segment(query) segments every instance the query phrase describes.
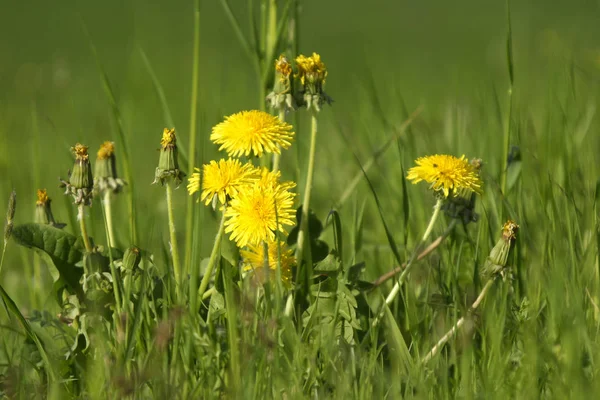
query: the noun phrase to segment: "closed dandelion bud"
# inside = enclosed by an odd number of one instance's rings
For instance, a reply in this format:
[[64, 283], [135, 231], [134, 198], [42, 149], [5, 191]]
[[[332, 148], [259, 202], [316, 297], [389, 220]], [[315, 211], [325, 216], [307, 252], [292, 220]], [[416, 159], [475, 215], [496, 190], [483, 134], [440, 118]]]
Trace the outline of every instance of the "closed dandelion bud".
[[93, 177], [88, 152], [88, 147], [79, 143], [78, 143], [71, 149], [75, 156], [75, 162], [68, 181], [61, 180], [61, 186], [67, 187], [66, 188], [65, 194], [70, 194], [73, 196], [75, 204], [91, 205], [91, 201], [93, 186]]
[[94, 188], [97, 193], [103, 193], [110, 190], [113, 193], [118, 193], [126, 183], [117, 176], [116, 163], [116, 158], [114, 152], [114, 142], [106, 141], [101, 146], [97, 154], [94, 172]]
[[482, 275], [485, 277], [491, 277], [503, 271], [507, 265], [508, 259], [512, 245], [516, 239], [516, 234], [519, 228], [519, 227], [513, 220], [508, 220], [503, 226], [502, 231], [502, 235], [490, 253], [486, 261], [482, 270]]
[[179, 170], [178, 159], [178, 152], [176, 142], [176, 137], [175, 130], [164, 128], [163, 135], [161, 141], [161, 146], [159, 160], [159, 164], [156, 170], [154, 183], [159, 183], [164, 186], [168, 179], [172, 177], [177, 187], [181, 183], [185, 174]]
[[320, 111], [320, 107], [325, 103], [330, 104], [333, 100], [324, 92], [323, 88], [328, 73], [325, 65], [321, 60], [319, 54], [313, 52], [313, 56], [308, 57], [301, 55], [295, 59], [298, 71], [295, 77], [300, 80], [301, 86], [298, 102], [310, 109]]
[[65, 227], [65, 224], [62, 224], [55, 221], [51, 208], [51, 200], [48, 195], [46, 189], [37, 189], [37, 197], [35, 215], [35, 223], [50, 225], [59, 228]]
[[141, 253], [139, 248], [132, 246], [126, 250], [124, 254], [123, 259], [122, 267], [124, 271], [128, 271], [130, 272], [135, 271], [138, 267], [140, 263], [141, 259]]
[[292, 95], [292, 84], [293, 82], [290, 78], [292, 72], [292, 68], [291, 64], [285, 55], [282, 54], [275, 62], [275, 77], [273, 90], [268, 95], [266, 99], [271, 108], [278, 109], [291, 110], [295, 107]]

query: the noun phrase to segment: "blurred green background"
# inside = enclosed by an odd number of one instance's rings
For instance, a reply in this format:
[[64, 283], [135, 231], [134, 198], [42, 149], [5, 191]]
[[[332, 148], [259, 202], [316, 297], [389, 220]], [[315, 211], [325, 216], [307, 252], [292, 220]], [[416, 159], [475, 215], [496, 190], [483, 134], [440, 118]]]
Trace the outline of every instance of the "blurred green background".
[[[499, 179], [508, 85], [506, 53], [506, 5], [504, 1], [334, 1], [302, 0], [299, 24], [299, 46], [302, 53], [320, 53], [329, 70], [326, 90], [336, 101], [321, 113], [313, 208], [323, 219], [359, 170], [352, 152], [364, 163], [389, 135], [420, 105], [423, 110], [409, 131], [369, 171], [388, 221], [400, 242], [407, 231], [409, 240], [419, 235], [433, 202], [423, 187], [410, 187], [411, 223], [405, 226], [400, 199], [402, 174], [417, 156], [440, 152], [483, 158], [487, 165], [486, 196], [492, 210], [484, 209], [493, 233], [499, 226], [498, 198], [494, 182]], [[116, 95], [131, 154], [140, 229], [140, 246], [154, 251], [166, 245], [167, 237], [164, 191], [151, 185], [157, 163], [160, 134], [168, 122], [142, 55], [144, 51], [163, 89], [180, 140], [188, 143], [191, 84], [193, 1], [145, 1], [59, 2], [2, 0], [0, 34], [0, 210], [5, 208], [11, 188], [18, 192], [17, 223], [33, 220], [36, 188], [47, 188], [54, 201], [54, 214], [73, 233], [73, 207], [57, 186], [59, 176], [65, 177], [73, 159], [68, 149], [77, 142], [88, 144], [93, 155], [103, 140], [116, 140], [116, 129], [99, 71], [83, 26], [87, 29]], [[511, 195], [517, 211], [527, 207], [535, 224], [549, 219], [536, 196], [554, 193], [555, 185], [569, 192], [575, 205], [589, 208], [600, 162], [597, 109], [600, 74], [600, 1], [516, 1], [512, 6], [515, 76], [512, 144], [520, 146], [523, 157], [523, 192]], [[216, 147], [209, 142], [210, 129], [226, 115], [245, 109], [258, 108], [258, 87], [252, 66], [237, 40], [219, 2], [205, 0], [201, 2], [201, 29], [198, 146], [198, 166], [217, 156]], [[368, 261], [371, 277], [390, 268], [393, 262], [369, 190], [362, 184], [342, 211], [347, 226], [351, 224], [353, 208], [367, 202], [364, 252], [357, 257]], [[24, 292], [32, 283], [21, 274], [31, 254], [11, 244], [1, 279], [24, 308], [29, 296]], [[298, 113], [297, 141], [283, 158], [284, 176], [298, 181], [301, 192], [307, 145], [308, 123], [305, 112]], [[200, 205], [205, 228], [198, 246], [201, 257], [207, 257], [214, 235], [214, 217]], [[127, 208], [124, 195], [116, 203], [118, 242], [128, 246]], [[178, 226], [183, 241], [186, 195], [184, 186], [176, 194]], [[103, 242], [102, 216], [98, 206], [91, 209], [93, 235]], [[248, 18], [245, 0], [229, 2], [245, 30]], [[529, 231], [529, 244], [535, 245], [536, 236]], [[520, 214], [523, 226], [528, 217]]]

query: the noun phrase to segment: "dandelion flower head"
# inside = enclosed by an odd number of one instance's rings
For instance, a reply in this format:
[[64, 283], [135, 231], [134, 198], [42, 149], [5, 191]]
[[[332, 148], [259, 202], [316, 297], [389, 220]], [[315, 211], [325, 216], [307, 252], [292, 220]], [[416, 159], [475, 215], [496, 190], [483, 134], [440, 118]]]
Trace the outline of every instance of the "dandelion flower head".
[[110, 158], [114, 153], [115, 148], [114, 143], [114, 142], [109, 141], [105, 141], [100, 147], [100, 148], [97, 153], [97, 158], [101, 160], [105, 160]]
[[298, 70], [298, 72], [296, 76], [300, 78], [301, 83], [304, 85], [307, 79], [311, 83], [319, 79], [324, 84], [328, 73], [325, 64], [322, 62], [319, 54], [313, 52], [312, 56], [308, 57], [301, 55], [296, 58], [296, 63]]
[[280, 147], [286, 149], [290, 147], [293, 137], [292, 126], [284, 122], [280, 121], [277, 117], [262, 111], [253, 110], [251, 111], [243, 111], [229, 116], [222, 122], [213, 127], [211, 139], [215, 144], [221, 145], [219, 150], [224, 150], [232, 157], [248, 156], [252, 153], [256, 156], [261, 157], [263, 153], [280, 153]]
[[280, 183], [267, 174], [263, 174], [263, 177], [238, 192], [237, 196], [232, 199], [225, 213], [227, 219], [225, 223], [225, 232], [231, 233], [230, 239], [235, 241], [239, 248], [248, 245], [257, 245], [265, 241], [274, 241], [276, 231], [285, 232], [284, 225], [293, 225], [295, 216], [293, 205], [295, 195], [288, 190], [295, 185], [288, 183]]
[[454, 196], [464, 188], [472, 192], [481, 193], [481, 189], [482, 183], [478, 173], [472, 165], [466, 160], [464, 155], [460, 158], [447, 155], [433, 155], [416, 159], [417, 166], [411, 168], [408, 172], [407, 178], [415, 184], [421, 181], [425, 181], [431, 184], [430, 188], [436, 191], [442, 191], [445, 197], [449, 197], [450, 193]]
[[47, 193], [47, 190], [45, 189], [38, 189], [37, 192], [37, 200], [36, 205], [42, 206], [45, 205], [50, 202], [50, 199]]
[[[208, 206], [216, 195], [221, 204], [225, 204], [229, 198], [234, 198], [243, 187], [251, 184], [258, 173], [256, 169], [249, 163], [243, 164], [237, 159], [222, 159], [218, 162], [213, 160], [210, 163], [203, 166], [202, 178], [202, 193], [199, 201], [204, 201]], [[200, 190], [200, 171], [197, 167], [196, 170], [189, 179], [188, 190], [189, 194], [191, 195]]]
[[[273, 271], [277, 271], [278, 262], [280, 263], [281, 271], [281, 278], [283, 282], [287, 287], [291, 287], [292, 273], [291, 269], [296, 263], [292, 250], [288, 248], [284, 241], [273, 241], [267, 243], [268, 251], [268, 259], [269, 269]], [[257, 273], [263, 272], [265, 260], [264, 253], [264, 244], [260, 243], [256, 245], [249, 245], [247, 250], [241, 250], [240, 253], [244, 261], [243, 268], [244, 271], [253, 271]]]
[[72, 146], [71, 150], [74, 154], [77, 161], [82, 161], [87, 160], [89, 159], [88, 150], [88, 146], [83, 145], [83, 144], [77, 143], [73, 148]]

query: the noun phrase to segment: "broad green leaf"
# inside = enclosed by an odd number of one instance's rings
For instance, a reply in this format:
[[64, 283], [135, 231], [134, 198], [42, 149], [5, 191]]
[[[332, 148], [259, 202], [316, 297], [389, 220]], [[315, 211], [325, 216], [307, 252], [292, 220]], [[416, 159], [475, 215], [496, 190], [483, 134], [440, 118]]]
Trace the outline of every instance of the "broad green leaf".
[[76, 266], [82, 259], [84, 246], [81, 239], [71, 234], [57, 228], [47, 225], [31, 223], [14, 226], [12, 236], [17, 243], [23, 246], [40, 250], [47, 254], [58, 271], [60, 275], [59, 279], [68, 285], [68, 287], [76, 293], [81, 294], [82, 290], [81, 286], [79, 282], [84, 270]]

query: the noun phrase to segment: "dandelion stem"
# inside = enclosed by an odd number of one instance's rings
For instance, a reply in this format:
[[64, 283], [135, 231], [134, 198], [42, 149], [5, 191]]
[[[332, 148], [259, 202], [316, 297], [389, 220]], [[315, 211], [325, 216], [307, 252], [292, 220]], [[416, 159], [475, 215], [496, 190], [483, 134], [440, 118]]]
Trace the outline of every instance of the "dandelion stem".
[[[465, 316], [463, 316], [453, 326], [437, 343], [431, 350], [421, 361], [422, 364], [425, 364], [431, 360], [439, 351], [443, 346], [446, 343], [452, 338], [465, 323]], [[491, 278], [486, 284], [481, 291], [479, 295], [467, 312], [467, 316], [469, 316], [475, 311], [482, 301], [494, 282], [495, 278]]]
[[224, 208], [222, 215], [217, 235], [216, 235], [214, 243], [205, 273], [201, 282], [199, 289], [192, 294], [191, 299], [192, 309], [196, 313], [198, 309], [197, 300], [198, 298], [203, 299], [214, 269], [220, 254], [220, 247], [223, 235], [224, 230], [225, 214], [225, 210]]
[[406, 266], [386, 299], [382, 310], [373, 322], [373, 326], [376, 326], [379, 322], [385, 310], [395, 299], [399, 292], [407, 276], [411, 269], [419, 251], [422, 246], [428, 239], [438, 218], [444, 200], [440, 197], [437, 201], [434, 207], [434, 211], [430, 220], [428, 226], [419, 243], [415, 248]]
[[298, 267], [301, 267], [305, 242], [309, 240], [308, 235], [308, 224], [310, 200], [314, 170], [316, 146], [317, 126], [317, 113], [313, 111], [311, 122], [311, 139], [309, 153], [309, 160], [307, 170], [306, 182], [302, 207], [300, 227], [298, 235], [296, 255], [297, 263]]
[[103, 215], [106, 228], [106, 237], [108, 241], [108, 252], [110, 264], [110, 270], [112, 278], [112, 283], [115, 300], [115, 307], [116, 313], [120, 318], [121, 310], [121, 295], [119, 282], [120, 278], [117, 273], [112, 255], [112, 249], [114, 241], [111, 237], [112, 226], [110, 210], [110, 192], [106, 191], [104, 196], [103, 207]]
[[[172, 199], [172, 192], [173, 190], [170, 182], [168, 182], [165, 187], [166, 187], [167, 211], [168, 211], [169, 229], [171, 250], [175, 280], [176, 284], [179, 288], [181, 284], [181, 270], [176, 233], [174, 218]], [[179, 292], [178, 288], [175, 292]]]
[[239, 393], [240, 367], [240, 358], [238, 345], [237, 316], [238, 316], [237, 307], [235, 300], [233, 282], [230, 265], [226, 265], [222, 268], [223, 272], [223, 280], [227, 319], [227, 326], [230, 356], [230, 373], [231, 393], [234, 399]]
[[106, 228], [108, 239], [108, 247], [114, 247], [115, 245], [114, 233], [112, 216], [111, 197], [112, 199], [111, 192], [107, 190], [104, 195], [103, 203], [105, 211], [106, 217]]
[[[195, 0], [194, 5], [194, 30], [192, 80], [191, 84], [192, 88], [190, 103], [190, 128], [188, 152], [188, 171], [193, 171], [195, 163], [196, 147], [197, 111], [198, 99], [199, 63], [200, 35], [200, 19], [199, 0]], [[188, 196], [186, 208], [186, 227], [185, 246], [184, 263], [185, 273], [188, 274], [192, 261], [192, 251], [194, 211], [195, 211], [193, 198]]]
[[78, 218], [81, 232], [85, 247], [87, 253], [91, 253], [92, 252], [92, 248], [91, 243], [89, 237], [87, 233], [87, 229], [85, 220], [84, 209], [84, 205], [79, 203], [78, 208]]
[[[274, 153], [273, 158], [273, 169], [272, 167], [273, 172], [275, 172], [279, 170], [280, 161], [281, 155], [280, 150], [281, 152], [281, 147], [278, 145], [279, 152]], [[282, 123], [285, 122], [285, 106], [280, 106], [278, 111], [278, 115], [279, 119]]]

